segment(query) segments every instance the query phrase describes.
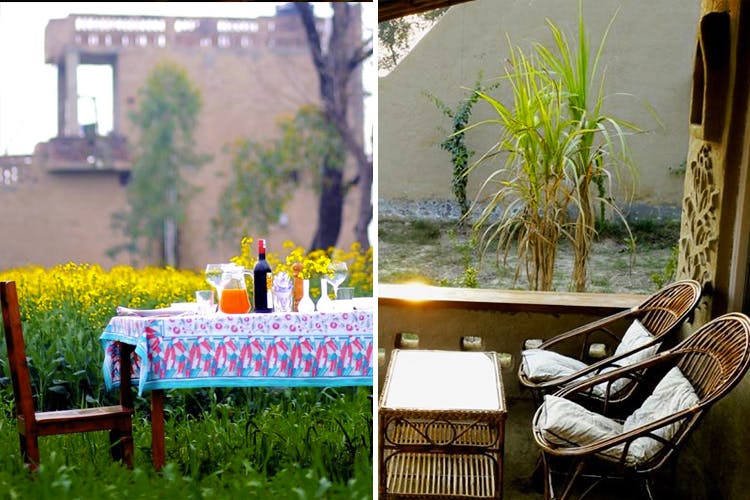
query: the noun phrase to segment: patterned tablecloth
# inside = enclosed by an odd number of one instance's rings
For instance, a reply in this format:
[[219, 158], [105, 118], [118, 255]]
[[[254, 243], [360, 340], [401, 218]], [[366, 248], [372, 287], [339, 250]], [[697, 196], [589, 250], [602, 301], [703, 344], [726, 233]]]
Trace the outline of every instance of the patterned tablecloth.
[[132, 380], [137, 382], [139, 393], [156, 389], [204, 387], [283, 386], [335, 386], [372, 385], [373, 326], [372, 311], [360, 311], [329, 313], [283, 313], [231, 315], [152, 317], [118, 316], [112, 318], [100, 338], [105, 353], [103, 367], [105, 381], [109, 390], [119, 385], [119, 341], [135, 346], [132, 358]]

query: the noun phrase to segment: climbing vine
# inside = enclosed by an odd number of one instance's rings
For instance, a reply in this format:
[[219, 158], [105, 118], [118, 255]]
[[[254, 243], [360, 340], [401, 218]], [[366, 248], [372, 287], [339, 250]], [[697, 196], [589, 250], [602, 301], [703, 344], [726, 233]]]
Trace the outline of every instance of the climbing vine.
[[469, 149], [466, 144], [466, 128], [471, 117], [473, 107], [480, 97], [480, 93], [484, 93], [495, 88], [497, 84], [486, 86], [482, 85], [481, 72], [468, 96], [461, 100], [455, 109], [450, 108], [446, 103], [436, 96], [428, 92], [424, 92], [425, 96], [432, 101], [439, 110], [452, 121], [450, 134], [440, 143], [440, 148], [450, 153], [453, 166], [452, 185], [452, 191], [461, 211], [462, 218], [468, 212], [469, 206], [467, 199], [466, 190], [468, 179], [468, 167], [470, 158], [474, 155], [475, 151]]

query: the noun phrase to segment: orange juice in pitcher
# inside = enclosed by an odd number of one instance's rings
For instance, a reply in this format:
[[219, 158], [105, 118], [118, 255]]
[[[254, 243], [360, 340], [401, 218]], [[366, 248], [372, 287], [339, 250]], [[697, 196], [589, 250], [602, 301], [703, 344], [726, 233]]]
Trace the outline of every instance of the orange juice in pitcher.
[[248, 313], [250, 310], [250, 303], [246, 287], [244, 276], [245, 272], [243, 266], [233, 265], [226, 265], [223, 270], [219, 306], [221, 312], [232, 314], [237, 314]]

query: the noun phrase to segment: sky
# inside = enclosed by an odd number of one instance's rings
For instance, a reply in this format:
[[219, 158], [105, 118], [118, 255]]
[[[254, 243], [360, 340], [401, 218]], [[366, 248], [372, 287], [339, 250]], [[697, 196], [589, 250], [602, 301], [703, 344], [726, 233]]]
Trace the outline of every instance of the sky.
[[[0, 2], [0, 66], [3, 70], [0, 80], [0, 154], [20, 155], [32, 153], [37, 143], [46, 141], [57, 134], [57, 75], [55, 66], [44, 63], [44, 42], [45, 28], [50, 19], [60, 19], [72, 14], [147, 15], [199, 17], [253, 17], [275, 15], [275, 7], [285, 2], [122, 2], [68, 2], [54, 3], [32, 2]], [[112, 109], [110, 92], [104, 89], [96, 75], [110, 70], [105, 67], [98, 67], [88, 77], [79, 73], [79, 96], [89, 96], [79, 99], [79, 123], [85, 123], [95, 112], [100, 123], [99, 132], [104, 134], [111, 129], [112, 119], [105, 110]], [[366, 91], [375, 94], [376, 74], [374, 55], [368, 59], [363, 67]], [[375, 109], [373, 96], [365, 101], [366, 143], [370, 145]], [[372, 30], [375, 26], [375, 8], [373, 3], [364, 2], [363, 6], [364, 28]], [[318, 2], [316, 13], [322, 16], [330, 15], [330, 8], [327, 2]]]

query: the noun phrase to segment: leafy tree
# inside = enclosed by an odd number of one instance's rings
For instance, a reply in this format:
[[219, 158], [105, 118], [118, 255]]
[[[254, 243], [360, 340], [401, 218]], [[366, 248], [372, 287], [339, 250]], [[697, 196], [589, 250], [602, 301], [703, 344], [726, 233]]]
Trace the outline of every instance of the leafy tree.
[[210, 159], [194, 151], [194, 134], [201, 105], [201, 91], [191, 83], [185, 70], [174, 63], [165, 62], [156, 66], [149, 74], [144, 85], [139, 91], [139, 107], [128, 116], [137, 129], [136, 135], [134, 160], [127, 189], [128, 209], [113, 215], [113, 227], [121, 230], [130, 240], [128, 244], [112, 249], [110, 255], [126, 250], [132, 253], [140, 252], [150, 258], [157, 252], [157, 265], [179, 266], [179, 228], [184, 222], [187, 203], [197, 190], [182, 176], [185, 170], [199, 168]]
[[325, 188], [321, 184], [321, 169], [314, 167], [328, 165], [340, 173], [344, 161], [345, 151], [336, 130], [326, 122], [321, 110], [317, 107], [309, 105], [301, 108], [293, 118], [282, 120], [279, 124], [281, 133], [279, 138], [269, 143], [260, 144], [249, 139], [238, 140], [232, 147], [232, 159], [229, 184], [220, 198], [217, 217], [212, 221], [219, 237], [228, 241], [237, 240], [243, 235], [259, 229], [266, 233], [270, 224], [279, 220], [285, 206], [292, 198], [302, 176], [311, 175], [318, 190]]
[[324, 117], [337, 131], [348, 152], [354, 157], [357, 167], [357, 176], [345, 182], [341, 167], [327, 159], [322, 164], [321, 189], [317, 228], [310, 248], [327, 248], [336, 245], [340, 230], [344, 198], [351, 186], [358, 185], [361, 195], [355, 234], [357, 241], [365, 248], [369, 247], [367, 228], [372, 219], [373, 213], [371, 194], [373, 175], [372, 161], [365, 152], [362, 142], [350, 124], [348, 111], [352, 86], [352, 77], [363, 61], [372, 55], [372, 38], [353, 45], [349, 35], [356, 21], [352, 5], [347, 2], [331, 2], [332, 15], [330, 35], [324, 48], [323, 38], [317, 30], [311, 2], [294, 2], [294, 6], [299, 14], [306, 32], [312, 60], [319, 77], [319, 89]]
[[411, 47], [411, 41], [415, 33], [429, 28], [446, 12], [448, 8], [440, 8], [409, 16], [401, 17], [379, 23], [378, 28], [378, 42], [380, 49], [378, 63], [379, 69], [389, 71], [397, 66], [400, 61], [409, 51]]
[[403, 54], [408, 52], [413, 29], [413, 24], [408, 17], [401, 17], [379, 23], [378, 28], [378, 42], [380, 47], [378, 63], [379, 68], [388, 71], [394, 68], [399, 62]]

